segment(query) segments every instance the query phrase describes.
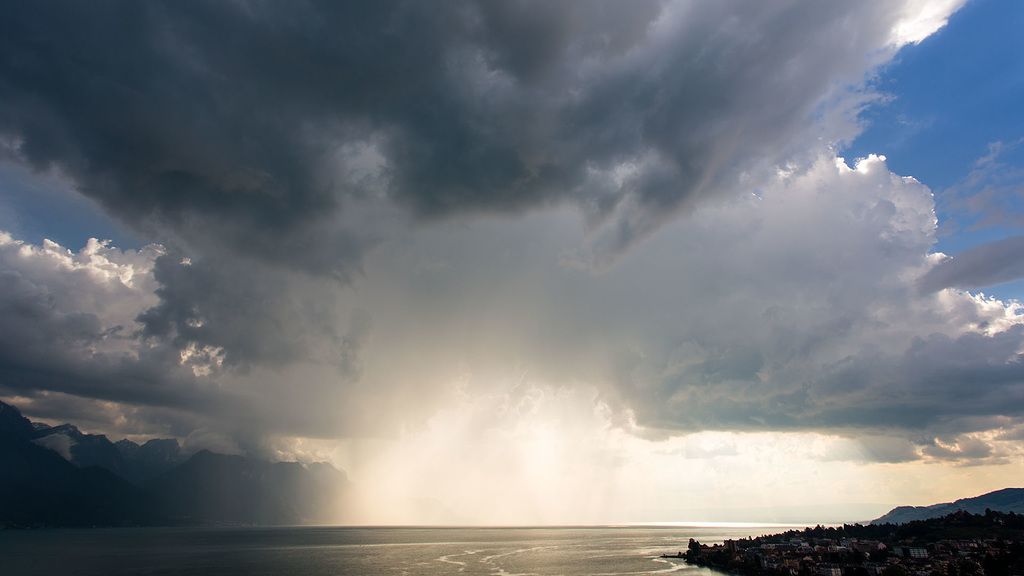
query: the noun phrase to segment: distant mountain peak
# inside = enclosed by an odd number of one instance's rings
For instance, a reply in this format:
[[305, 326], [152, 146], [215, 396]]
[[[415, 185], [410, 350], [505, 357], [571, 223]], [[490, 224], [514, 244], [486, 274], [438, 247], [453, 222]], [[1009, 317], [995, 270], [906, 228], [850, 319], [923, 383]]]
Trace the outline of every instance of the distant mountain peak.
[[137, 443], [127, 439], [124, 439], [114, 442], [114, 445], [122, 455], [127, 458], [131, 458], [136, 454], [140, 447]]
[[48, 434], [65, 434], [71, 437], [82, 437], [86, 435], [81, 432], [79, 428], [72, 424], [67, 423], [45, 428], [40, 430]]

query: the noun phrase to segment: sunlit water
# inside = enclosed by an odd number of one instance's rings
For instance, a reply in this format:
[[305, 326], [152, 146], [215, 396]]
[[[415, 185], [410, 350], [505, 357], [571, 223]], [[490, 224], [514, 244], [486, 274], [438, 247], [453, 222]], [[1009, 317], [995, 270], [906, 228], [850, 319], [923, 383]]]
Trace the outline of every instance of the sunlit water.
[[0, 574], [6, 576], [37, 575], [289, 575], [303, 576], [352, 575], [368, 576], [385, 575], [540, 575], [629, 575], [680, 573], [689, 576], [712, 576], [713, 571], [686, 565], [680, 560], [659, 558], [660, 554], [684, 550], [690, 537], [708, 543], [780, 531], [767, 528], [745, 527], [464, 528], [384, 528], [297, 527], [291, 528], [240, 528], [45, 530], [0, 531]]

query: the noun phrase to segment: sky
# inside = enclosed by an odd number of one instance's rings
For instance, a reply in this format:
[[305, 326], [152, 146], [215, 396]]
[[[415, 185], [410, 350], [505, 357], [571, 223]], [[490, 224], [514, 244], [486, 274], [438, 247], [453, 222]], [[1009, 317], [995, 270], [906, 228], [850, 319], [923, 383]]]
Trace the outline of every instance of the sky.
[[472, 2], [408, 2], [4, 2], [0, 11], [0, 397], [37, 422], [67, 422], [114, 439], [179, 438], [185, 447], [282, 460], [331, 461], [361, 487], [360, 523], [565, 524], [718, 521], [841, 522], [871, 520], [897, 505], [928, 505], [1017, 485], [1024, 472], [1024, 64], [1024, 4], [1010, 0]]

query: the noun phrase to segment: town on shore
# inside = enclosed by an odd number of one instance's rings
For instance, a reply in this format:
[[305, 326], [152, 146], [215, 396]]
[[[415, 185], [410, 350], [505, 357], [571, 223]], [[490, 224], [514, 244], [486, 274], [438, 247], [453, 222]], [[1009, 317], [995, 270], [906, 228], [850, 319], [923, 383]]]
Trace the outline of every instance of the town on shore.
[[985, 514], [971, 514], [961, 510], [943, 517], [900, 524], [845, 525], [840, 527], [817, 527], [740, 540], [727, 540], [723, 543], [708, 546], [691, 538], [686, 551], [664, 557], [682, 557], [688, 563], [749, 576], [1024, 576], [1024, 515], [986, 510]]

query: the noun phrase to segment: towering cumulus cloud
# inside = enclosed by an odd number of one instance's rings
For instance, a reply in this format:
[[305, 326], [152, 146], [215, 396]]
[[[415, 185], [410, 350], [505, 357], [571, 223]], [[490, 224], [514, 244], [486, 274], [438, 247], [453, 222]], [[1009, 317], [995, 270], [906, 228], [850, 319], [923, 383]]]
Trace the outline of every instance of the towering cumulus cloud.
[[242, 450], [301, 451], [319, 441], [441, 433], [440, 414], [461, 422], [460, 434], [515, 427], [545, 414], [566, 426], [659, 439], [704, 431], [817, 433], [864, 438], [862, 457], [880, 461], [1005, 459], [1003, 443], [1024, 426], [1024, 324], [1019, 307], [961, 291], [998, 274], [985, 265], [1003, 254], [977, 253], [951, 264], [933, 251], [937, 224], [930, 190], [916, 180], [891, 173], [882, 157], [845, 161], [836, 155], [859, 131], [857, 113], [880, 98], [868, 81], [903, 46], [936, 32], [961, 1], [411, 2], [130, 2], [62, 3], [34, 0], [0, 5], [0, 145], [4, 168], [59, 174], [149, 246], [127, 251], [93, 239], [82, 249], [0, 235], [0, 394], [39, 416], [93, 422], [111, 432], [225, 438]]

